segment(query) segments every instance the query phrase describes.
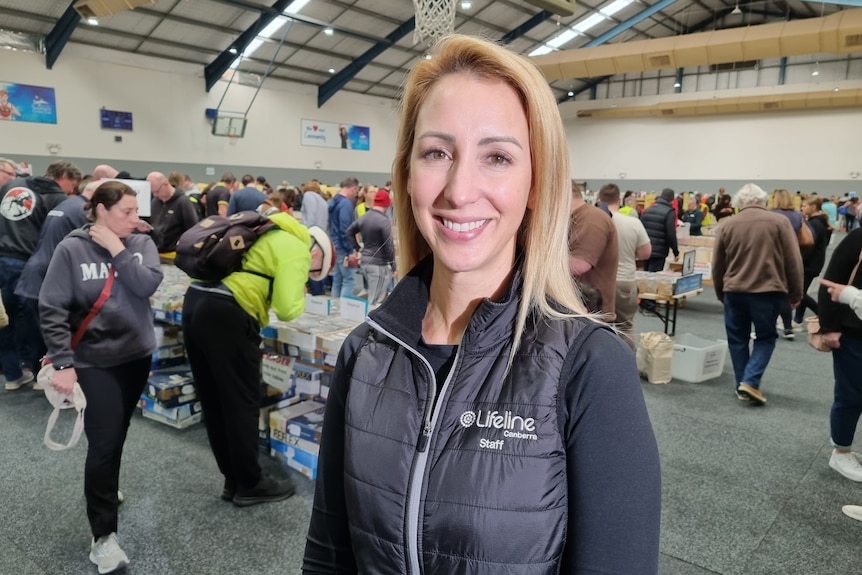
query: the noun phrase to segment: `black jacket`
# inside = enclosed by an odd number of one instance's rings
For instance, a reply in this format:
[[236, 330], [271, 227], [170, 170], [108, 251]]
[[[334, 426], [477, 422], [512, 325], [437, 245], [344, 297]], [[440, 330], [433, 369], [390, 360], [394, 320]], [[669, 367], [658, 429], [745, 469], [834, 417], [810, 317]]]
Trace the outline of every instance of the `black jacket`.
[[814, 277], [820, 274], [825, 263], [826, 253], [832, 235], [832, 231], [829, 226], [829, 219], [827, 214], [820, 212], [808, 218], [808, 223], [812, 231], [814, 238], [814, 244], [811, 249], [802, 251], [804, 275], [808, 277]]
[[29, 177], [13, 179], [0, 189], [0, 255], [26, 260], [35, 252], [38, 243], [41, 229], [49, 211], [66, 199], [66, 195], [54, 180], [43, 177]]
[[160, 254], [175, 251], [177, 243], [181, 235], [198, 222], [197, 211], [189, 199], [180, 191], [175, 191], [174, 195], [165, 202], [157, 198], [152, 198], [150, 222], [153, 228], [152, 235]]
[[326, 409], [315, 497], [303, 568], [303, 574], [337, 573], [518, 575], [587, 574], [649, 575], [657, 573], [660, 497], [659, 459], [631, 351], [605, 327], [583, 319], [529, 321], [509, 374], [505, 373], [519, 298], [518, 287], [512, 287], [503, 302], [483, 301], [472, 315], [446, 380], [438, 381], [428, 361], [417, 352], [433, 264], [430, 256], [399, 282], [390, 297], [344, 343], [336, 365]]
[[640, 219], [646, 230], [651, 242], [651, 258], [665, 258], [671, 250], [675, 257], [679, 255], [676, 232], [676, 215], [668, 200], [659, 197], [655, 204], [646, 209]]
[[[846, 236], [844, 240], [836, 247], [823, 277], [828, 280], [841, 284], [850, 285], [862, 289], [862, 265], [857, 273], [851, 278], [853, 268], [857, 265], [862, 249], [862, 228], [858, 228]], [[832, 301], [826, 287], [821, 285], [819, 291], [818, 303], [821, 331], [825, 333], [838, 332], [862, 338], [862, 320], [847, 305]]]

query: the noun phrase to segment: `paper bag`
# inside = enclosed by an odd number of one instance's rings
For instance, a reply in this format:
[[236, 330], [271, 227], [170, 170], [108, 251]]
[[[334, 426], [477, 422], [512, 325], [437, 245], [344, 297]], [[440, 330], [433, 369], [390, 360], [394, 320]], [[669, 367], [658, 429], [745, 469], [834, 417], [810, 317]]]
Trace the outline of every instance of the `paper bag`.
[[672, 378], [672, 363], [674, 343], [670, 336], [661, 332], [645, 332], [640, 335], [640, 344], [637, 349], [636, 359], [639, 373], [651, 383], [657, 384], [669, 383]]

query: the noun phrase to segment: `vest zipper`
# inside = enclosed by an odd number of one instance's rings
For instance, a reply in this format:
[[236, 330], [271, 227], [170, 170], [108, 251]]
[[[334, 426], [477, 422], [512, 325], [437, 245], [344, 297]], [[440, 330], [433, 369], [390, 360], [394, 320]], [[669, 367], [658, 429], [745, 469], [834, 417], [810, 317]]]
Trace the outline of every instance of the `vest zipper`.
[[428, 453], [427, 449], [436, 426], [441, 410], [442, 404], [441, 400], [445, 395], [460, 357], [461, 348], [459, 344], [452, 366], [435, 402], [434, 397], [434, 391], [436, 387], [436, 377], [428, 361], [414, 348], [392, 334], [373, 320], [366, 318], [367, 323], [400, 345], [420, 359], [427, 369], [432, 383], [428, 389], [428, 404], [432, 408], [426, 411], [422, 431], [417, 442], [417, 457], [411, 473], [407, 512], [407, 534], [409, 575], [421, 575], [418, 546], [419, 542], [419, 530], [421, 494], [422, 485], [428, 461]]

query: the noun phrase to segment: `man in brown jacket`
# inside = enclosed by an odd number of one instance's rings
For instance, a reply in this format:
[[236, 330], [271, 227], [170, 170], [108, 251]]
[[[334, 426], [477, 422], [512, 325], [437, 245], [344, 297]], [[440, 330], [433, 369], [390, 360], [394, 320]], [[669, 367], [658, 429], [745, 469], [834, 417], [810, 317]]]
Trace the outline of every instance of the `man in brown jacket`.
[[[734, 202], [740, 209], [739, 213], [721, 221], [717, 231], [712, 264], [713, 281], [717, 297], [724, 305], [724, 316], [729, 349], [735, 375], [737, 397], [741, 400], [748, 400], [757, 405], [766, 404], [766, 398], [760, 389], [761, 379], [773, 352], [778, 335], [775, 323], [782, 299], [788, 299], [795, 309], [802, 297], [803, 270], [798, 241], [789, 220], [783, 216], [766, 210], [768, 194], [755, 184], [745, 184], [737, 194]], [[756, 337], [750, 350], [749, 343], [752, 323]]]

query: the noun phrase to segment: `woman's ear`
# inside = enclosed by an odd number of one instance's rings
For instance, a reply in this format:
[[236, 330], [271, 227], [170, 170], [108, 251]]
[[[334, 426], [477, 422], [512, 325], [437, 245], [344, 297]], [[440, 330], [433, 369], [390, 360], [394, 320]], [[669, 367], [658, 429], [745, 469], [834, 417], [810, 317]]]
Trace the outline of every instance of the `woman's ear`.
[[531, 210], [535, 210], [536, 199], [536, 195], [533, 189], [531, 189], [528, 195], [527, 208]]

